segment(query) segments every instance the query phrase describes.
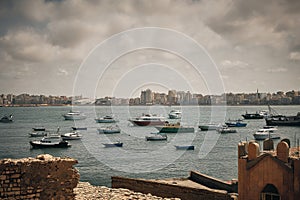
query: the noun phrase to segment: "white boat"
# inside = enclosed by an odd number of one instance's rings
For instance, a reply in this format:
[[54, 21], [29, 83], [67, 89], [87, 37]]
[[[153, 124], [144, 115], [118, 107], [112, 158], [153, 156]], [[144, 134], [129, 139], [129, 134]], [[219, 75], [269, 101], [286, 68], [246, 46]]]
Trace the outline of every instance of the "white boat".
[[169, 114], [167, 115], [169, 115], [169, 119], [180, 119], [182, 116], [182, 112], [179, 110], [171, 110]]
[[61, 136], [57, 134], [52, 134], [54, 135], [49, 135], [44, 137], [40, 140], [30, 141], [31, 146], [34, 148], [62, 148], [69, 147], [70, 145], [68, 142], [63, 140]]
[[79, 132], [75, 131], [74, 132], [64, 133], [66, 134], [61, 134], [62, 139], [65, 140], [80, 140], [82, 137], [81, 133], [80, 135]]
[[144, 114], [141, 116], [136, 118], [130, 119], [128, 120], [133, 124], [139, 126], [153, 126], [164, 125], [165, 123], [165, 118], [160, 116], [148, 114]]
[[112, 116], [105, 116], [101, 118], [97, 118], [94, 120], [98, 123], [115, 123], [119, 121]]
[[28, 136], [33, 137], [42, 137], [47, 135], [48, 133], [45, 131], [34, 131], [28, 134], [30, 135]]
[[165, 134], [155, 133], [149, 136], [147, 136], [144, 138], [148, 141], [156, 141], [167, 140], [167, 135]]
[[121, 132], [121, 128], [120, 130], [119, 126], [115, 125], [117, 126], [108, 126], [99, 128], [98, 131], [99, 133], [110, 134], [119, 133]]
[[102, 144], [106, 147], [122, 147], [123, 145], [123, 143], [121, 142], [118, 142], [114, 143], [104, 143]]
[[86, 115], [78, 111], [71, 111], [68, 113], [63, 115], [63, 116], [65, 119], [66, 120], [79, 120], [86, 119]]
[[264, 126], [264, 128], [260, 129], [255, 133], [253, 135], [256, 140], [264, 140], [268, 138], [273, 139], [280, 139], [280, 134], [275, 131], [279, 130], [274, 126]]
[[235, 133], [238, 132], [234, 129], [229, 128], [227, 125], [224, 125], [216, 129], [218, 133]]
[[201, 131], [216, 130], [221, 127], [221, 124], [218, 124], [211, 123], [207, 124], [199, 125], [199, 127], [201, 130]]

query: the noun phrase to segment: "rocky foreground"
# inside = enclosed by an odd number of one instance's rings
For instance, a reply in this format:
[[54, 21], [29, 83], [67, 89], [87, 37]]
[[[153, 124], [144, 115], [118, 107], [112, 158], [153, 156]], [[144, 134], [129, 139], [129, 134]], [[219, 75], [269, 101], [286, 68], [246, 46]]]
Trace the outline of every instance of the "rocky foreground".
[[74, 188], [74, 191], [76, 195], [75, 198], [77, 200], [132, 200], [136, 199], [143, 200], [181, 200], [178, 198], [165, 198], [154, 196], [150, 194], [145, 194], [137, 192], [134, 192], [130, 190], [126, 189], [120, 189], [110, 188], [102, 186], [93, 186], [89, 184], [91, 183], [85, 182], [79, 182], [76, 188]]

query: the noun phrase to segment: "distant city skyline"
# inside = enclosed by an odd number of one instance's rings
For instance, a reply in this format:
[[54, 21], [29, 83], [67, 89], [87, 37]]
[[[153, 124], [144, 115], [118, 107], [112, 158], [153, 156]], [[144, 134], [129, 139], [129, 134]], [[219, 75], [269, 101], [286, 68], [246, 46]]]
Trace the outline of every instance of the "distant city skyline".
[[[60, 95], [82, 95], [90, 98], [107, 96], [132, 97], [138, 95], [140, 91], [150, 87], [154, 90], [163, 92], [174, 88], [178, 90], [204, 94], [227, 93], [251, 93], [257, 90], [268, 93], [279, 91], [299, 90], [300, 74], [300, 1], [244, 1], [228, 0], [206, 1], [185, 0], [181, 1], [160, 1], [134, 0], [112, 1], [48, 0], [1, 0], [0, 5], [0, 86], [0, 93]], [[120, 34], [133, 29], [141, 29], [145, 27], [154, 27], [171, 30], [189, 38], [203, 51], [196, 54], [193, 50], [186, 56], [170, 49], [177, 45], [188, 52], [190, 46], [174, 37], [167, 41], [161, 35], [147, 34], [135, 40], [142, 39], [156, 47], [160, 44], [168, 45], [169, 49], [159, 48], [147, 48], [152, 46], [143, 46], [139, 49], [134, 46], [136, 41], [130, 38], [120, 36]], [[95, 55], [95, 63], [88, 63], [93, 53], [110, 40], [115, 40], [117, 35], [119, 40]], [[124, 47], [135, 47], [135, 50], [121, 55], [114, 55]], [[109, 55], [116, 59], [107, 65], [101, 65]], [[84, 68], [89, 65], [95, 65], [92, 69], [84, 73]], [[189, 61], [198, 59], [200, 65], [196, 66]], [[209, 71], [214, 69], [213, 74]]]
[[97, 105], [101, 106], [120, 105], [161, 105], [165, 105], [169, 106], [174, 105], [247, 105], [300, 105], [300, 91], [295, 91], [293, 90], [284, 92], [279, 90], [275, 93], [260, 93], [257, 89], [256, 93], [225, 93], [218, 95], [205, 95], [197, 93], [192, 93], [189, 91], [182, 91], [170, 90], [166, 93], [156, 92], [148, 88], [148, 89], [141, 91], [140, 96], [138, 97], [125, 98], [111, 97], [103, 97], [90, 99], [82, 96], [53, 96], [22, 94], [18, 95], [10, 94], [0, 94], [0, 106], [36, 106], [43, 105], [41, 106], [66, 105]]

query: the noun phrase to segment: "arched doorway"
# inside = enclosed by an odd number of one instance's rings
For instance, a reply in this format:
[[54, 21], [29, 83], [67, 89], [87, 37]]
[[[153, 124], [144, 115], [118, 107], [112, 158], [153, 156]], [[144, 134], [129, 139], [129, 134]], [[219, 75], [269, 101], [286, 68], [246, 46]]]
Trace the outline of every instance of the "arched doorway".
[[267, 184], [262, 191], [260, 195], [260, 200], [281, 200], [280, 194], [278, 192], [277, 188], [272, 184]]

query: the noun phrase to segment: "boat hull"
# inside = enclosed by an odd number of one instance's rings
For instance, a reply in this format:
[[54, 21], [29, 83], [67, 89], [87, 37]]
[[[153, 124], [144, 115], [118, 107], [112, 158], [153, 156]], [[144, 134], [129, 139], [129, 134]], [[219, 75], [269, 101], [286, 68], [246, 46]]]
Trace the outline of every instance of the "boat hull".
[[155, 128], [159, 130], [160, 133], [183, 133], [194, 132], [194, 127], [178, 127], [180, 128], [176, 127], [166, 127], [156, 126]]
[[257, 114], [244, 114], [242, 115], [244, 119], [262, 119], [265, 117], [263, 115]]
[[186, 146], [175, 146], [177, 150], [194, 150], [194, 146], [193, 145], [190, 145]]
[[271, 118], [267, 118], [266, 120], [266, 124], [269, 126], [300, 126], [300, 119], [296, 120], [292, 120], [292, 121], [288, 120], [284, 120], [287, 118], [283, 118], [285, 119], [283, 120], [278, 119], [280, 120], [275, 119], [277, 120]]
[[107, 143], [102, 145], [104, 145], [104, 146], [108, 148], [109, 147], [123, 147], [123, 143]]
[[172, 113], [168, 115], [169, 117], [169, 119], [180, 119], [181, 118], [181, 114], [174, 114]]
[[225, 124], [229, 127], [246, 127], [247, 125], [247, 123], [236, 123], [226, 122]]
[[218, 132], [223, 134], [228, 133], [236, 133], [237, 131], [233, 129], [221, 129], [216, 131], [218, 131]]
[[65, 120], [81, 120], [86, 119], [86, 116], [69, 116], [65, 115], [63, 116]]
[[98, 129], [99, 134], [100, 133], [107, 134], [116, 134], [122, 132], [119, 130], [106, 130]]
[[164, 125], [165, 123], [165, 121], [144, 121], [134, 120], [130, 120], [130, 122], [137, 126], [155, 126]]
[[45, 132], [31, 132], [33, 133], [29, 133], [30, 137], [43, 137], [47, 135], [47, 133]]
[[30, 141], [31, 146], [34, 148], [66, 148], [72, 146], [67, 142], [63, 141], [58, 143], [48, 144], [40, 143], [32, 141]]
[[253, 134], [254, 138], [257, 140], [264, 140], [269, 138], [272, 139], [280, 139], [280, 135], [276, 133], [277, 134], [269, 134], [271, 135], [267, 134], [255, 134], [257, 133]]
[[215, 130], [220, 127], [216, 125], [199, 125], [199, 127], [201, 130], [202, 131]]
[[94, 120], [98, 123], [115, 123], [118, 121], [113, 119], [112, 120], [100, 119], [96, 119]]
[[147, 136], [145, 137], [146, 141], [162, 141], [167, 140], [167, 136], [160, 137], [152, 136]]
[[85, 127], [72, 127], [72, 130], [87, 130], [87, 128]]

